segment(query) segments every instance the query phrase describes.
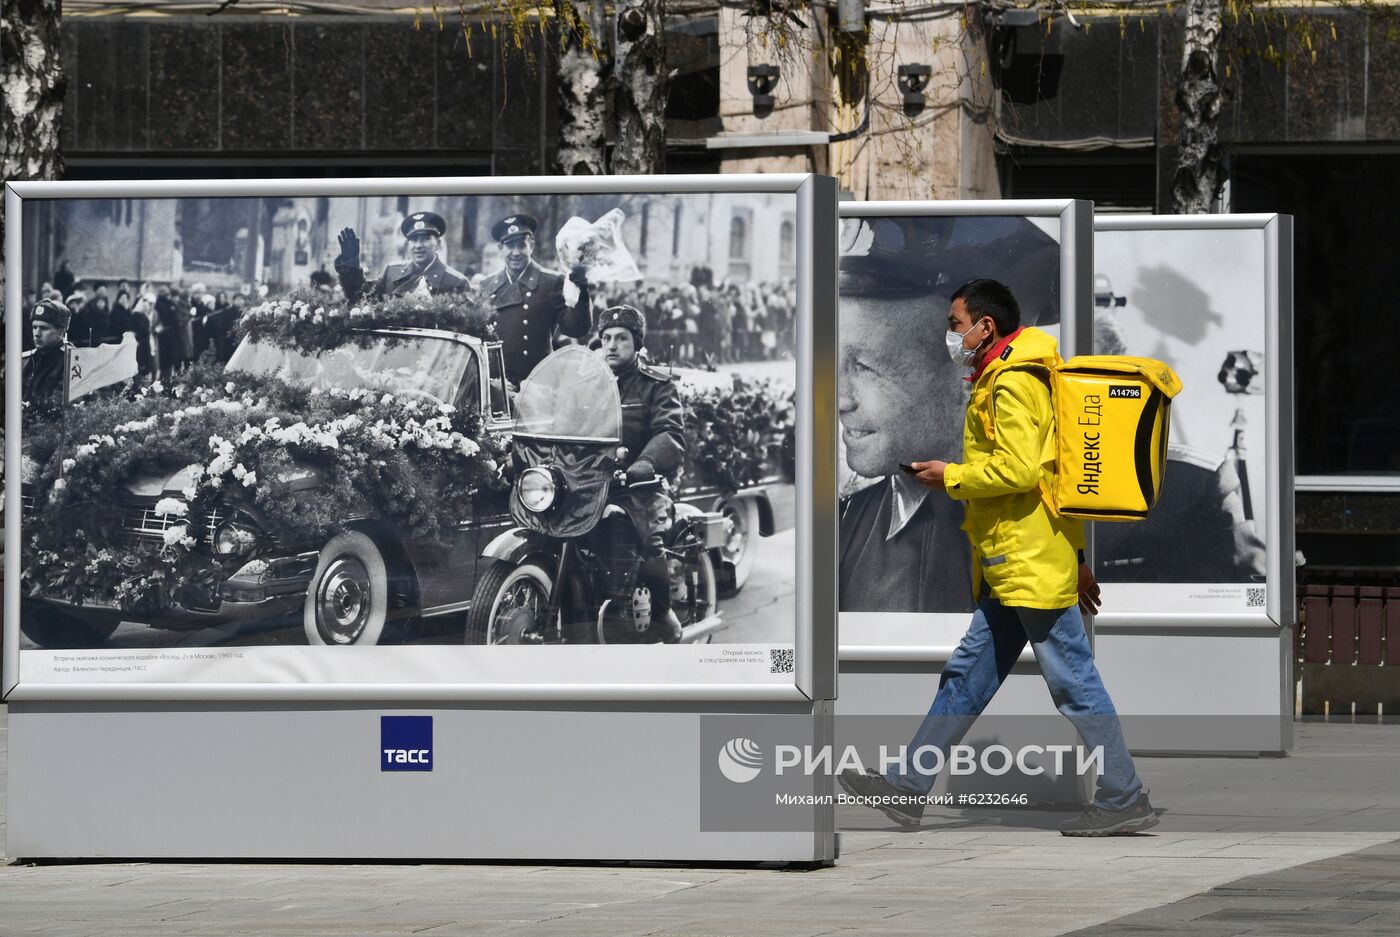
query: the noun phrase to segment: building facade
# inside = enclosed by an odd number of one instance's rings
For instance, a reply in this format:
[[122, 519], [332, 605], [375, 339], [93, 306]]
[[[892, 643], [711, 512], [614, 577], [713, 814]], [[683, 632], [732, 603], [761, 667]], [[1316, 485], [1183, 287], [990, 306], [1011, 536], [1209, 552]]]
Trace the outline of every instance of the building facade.
[[[1141, 18], [1048, 16], [966, 4], [838, 5], [811, 10], [779, 40], [752, 11], [696, 3], [667, 22], [668, 58], [673, 74], [667, 121], [670, 172], [818, 171], [835, 175], [849, 198], [865, 199], [1082, 197], [1102, 211], [1168, 212], [1180, 127], [1174, 98], [1183, 45], [1183, 12], [1161, 9]], [[520, 47], [486, 22], [425, 5], [407, 15], [400, 0], [361, 0], [345, 5], [243, 2], [220, 16], [188, 15], [188, 4], [71, 2], [65, 3], [62, 56], [68, 79], [62, 143], [71, 178], [534, 174], [553, 171], [558, 135], [557, 65], [548, 29]], [[1400, 208], [1400, 46], [1388, 21], [1360, 10], [1309, 6], [1314, 39], [1271, 18], [1227, 20], [1223, 45], [1226, 92], [1221, 128], [1228, 178], [1220, 209], [1294, 214], [1298, 368], [1298, 473], [1320, 478], [1400, 474], [1400, 391], [1365, 349], [1397, 345], [1400, 318], [1392, 314], [1390, 222]], [[354, 219], [330, 218], [313, 202], [265, 203], [256, 218], [204, 231], [195, 199], [163, 216], [136, 218], [118, 204], [46, 247], [45, 266], [69, 251], [103, 271], [103, 226], [141, 224], [149, 228], [137, 270], [110, 271], [137, 279], [170, 278], [295, 281], [333, 256], [336, 226], [359, 226], [371, 263], [388, 262], [400, 247], [392, 224], [402, 205], [366, 204]], [[781, 278], [796, 233], [789, 218], [728, 210], [718, 198], [701, 218], [654, 200], [628, 234], [643, 269], [674, 281], [686, 266], [708, 266], [721, 280]], [[1391, 494], [1320, 491], [1298, 497], [1299, 538], [1313, 568], [1400, 570], [1400, 513]], [[491, 208], [480, 203], [446, 239], [449, 262], [471, 268], [489, 264]], [[715, 242], [730, 245], [725, 256], [693, 256]]]

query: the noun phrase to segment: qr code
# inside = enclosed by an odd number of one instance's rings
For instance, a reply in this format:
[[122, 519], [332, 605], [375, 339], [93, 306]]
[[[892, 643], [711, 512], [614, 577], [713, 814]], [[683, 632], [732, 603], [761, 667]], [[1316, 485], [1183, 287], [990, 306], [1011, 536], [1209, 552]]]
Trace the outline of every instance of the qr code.
[[1265, 606], [1266, 602], [1266, 591], [1264, 587], [1246, 587], [1246, 606], [1249, 608], [1261, 608]]
[[770, 652], [770, 673], [792, 673], [794, 669], [794, 649], [772, 648]]

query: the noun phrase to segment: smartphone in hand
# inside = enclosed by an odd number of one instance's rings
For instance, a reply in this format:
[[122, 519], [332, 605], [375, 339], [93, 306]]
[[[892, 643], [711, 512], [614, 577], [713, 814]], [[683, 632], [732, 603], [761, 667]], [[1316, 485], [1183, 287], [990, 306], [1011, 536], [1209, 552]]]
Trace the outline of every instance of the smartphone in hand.
[[912, 475], [917, 475], [919, 471], [911, 465], [903, 463], [899, 463], [899, 468], [905, 472]]

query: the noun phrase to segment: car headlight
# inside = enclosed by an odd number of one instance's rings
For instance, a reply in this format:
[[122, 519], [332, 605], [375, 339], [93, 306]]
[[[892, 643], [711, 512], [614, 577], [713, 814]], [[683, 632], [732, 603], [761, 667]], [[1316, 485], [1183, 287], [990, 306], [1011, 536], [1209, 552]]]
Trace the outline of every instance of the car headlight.
[[234, 556], [249, 553], [256, 547], [259, 537], [258, 532], [246, 524], [235, 521], [230, 521], [223, 524], [217, 529], [214, 539], [214, 547], [216, 554], [224, 556]]
[[521, 503], [530, 511], [538, 513], [548, 510], [555, 503], [557, 486], [552, 472], [546, 468], [536, 466], [523, 472], [519, 480], [519, 492]]

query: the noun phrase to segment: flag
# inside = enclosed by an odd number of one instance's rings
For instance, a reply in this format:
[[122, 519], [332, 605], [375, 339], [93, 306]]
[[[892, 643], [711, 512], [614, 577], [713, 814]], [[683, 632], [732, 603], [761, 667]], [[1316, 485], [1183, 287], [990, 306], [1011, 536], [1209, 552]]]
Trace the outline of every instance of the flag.
[[135, 334], [124, 333], [120, 344], [104, 344], [89, 348], [73, 348], [69, 354], [68, 389], [67, 400], [71, 402], [104, 387], [128, 380], [138, 373]]

